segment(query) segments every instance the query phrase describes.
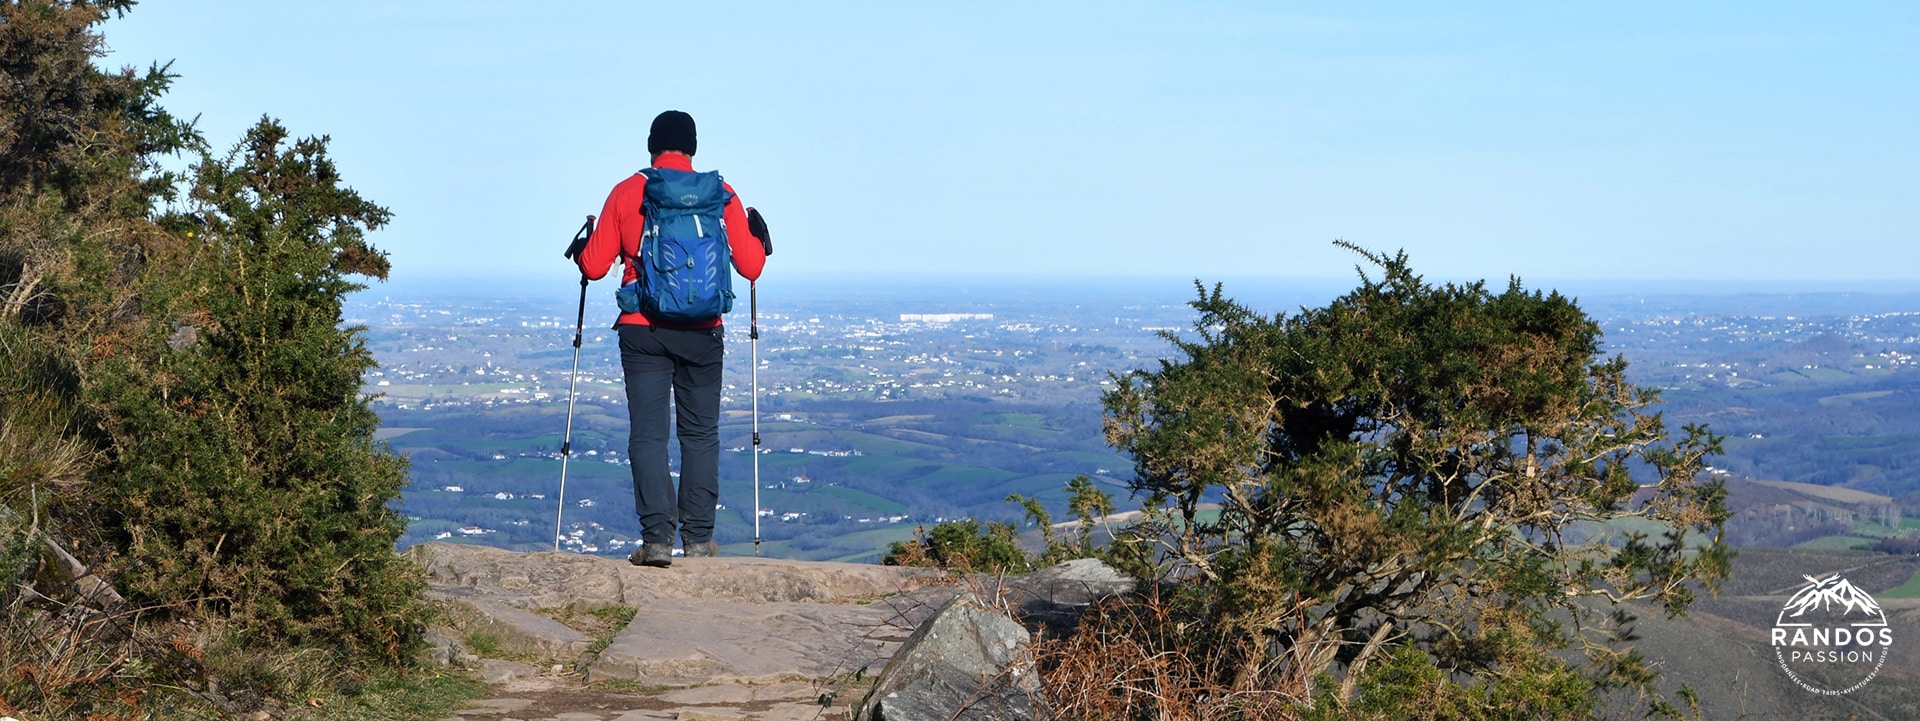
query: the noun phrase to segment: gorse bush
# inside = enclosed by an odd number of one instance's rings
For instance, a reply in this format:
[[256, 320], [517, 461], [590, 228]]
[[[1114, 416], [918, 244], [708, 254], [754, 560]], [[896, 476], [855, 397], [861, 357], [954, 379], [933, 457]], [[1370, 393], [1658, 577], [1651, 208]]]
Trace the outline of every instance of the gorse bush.
[[342, 187], [320, 139], [291, 140], [277, 123], [264, 119], [230, 155], [198, 164], [189, 207], [160, 220], [192, 241], [191, 263], [153, 274], [148, 307], [133, 348], [99, 364], [88, 398], [101, 411], [110, 451], [103, 480], [112, 541], [142, 561], [125, 572], [122, 585], [142, 600], [203, 599], [245, 632], [278, 642], [337, 645], [347, 652], [401, 660], [420, 634], [412, 609], [422, 584], [393, 549], [405, 522], [391, 505], [405, 482], [405, 461], [372, 440], [379, 421], [360, 396], [360, 375], [374, 363], [355, 330], [340, 328], [342, 297], [361, 287], [345, 278], [349, 272], [385, 276], [385, 259], [364, 244], [363, 233], [385, 222], [387, 213]]
[[[1599, 357], [1599, 328], [1569, 299], [1512, 285], [1497, 294], [1481, 284], [1433, 286], [1412, 272], [1404, 257], [1362, 253], [1382, 274], [1324, 307], [1267, 318], [1202, 287], [1193, 341], [1167, 335], [1185, 358], [1121, 376], [1104, 398], [1109, 442], [1132, 456], [1146, 517], [1118, 540], [1158, 547], [1146, 566], [1149, 598], [1105, 609], [1049, 654], [1056, 710], [1066, 718], [1585, 718], [1609, 697], [1643, 699], [1644, 711], [1673, 717], [1682, 710], [1651, 692], [1655, 672], [1625, 643], [1636, 600], [1676, 615], [1728, 573], [1723, 489], [1700, 474], [1719, 440], [1703, 427], [1688, 427], [1673, 439], [1652, 409], [1658, 395], [1625, 381], [1626, 361]], [[1605, 523], [1629, 517], [1653, 521], [1665, 534], [1611, 533]], [[1199, 512], [1206, 500], [1220, 503], [1218, 515]], [[1089, 697], [1074, 684], [1111, 689]]]
[[[386, 258], [364, 240], [389, 214], [348, 189], [320, 138], [294, 138], [272, 119], [262, 119], [228, 155], [211, 155], [196, 131], [157, 103], [174, 78], [163, 68], [101, 72], [99, 23], [134, 3], [29, 1], [0, 5], [0, 216], [0, 457], [0, 576], [11, 581], [0, 594], [0, 712], [37, 718], [114, 718], [166, 713], [236, 712], [335, 683], [349, 689], [370, 671], [405, 665], [423, 635], [420, 573], [392, 551], [405, 523], [392, 506], [405, 479], [405, 462], [373, 438], [377, 420], [360, 393], [361, 374], [374, 363], [356, 328], [341, 328], [341, 302], [362, 277], [385, 278]], [[160, 161], [180, 153], [197, 160], [186, 173], [169, 172]], [[118, 594], [82, 593], [106, 578]], [[93, 569], [80, 583], [68, 578], [75, 564]], [[53, 563], [56, 548], [72, 549], [73, 562]]]

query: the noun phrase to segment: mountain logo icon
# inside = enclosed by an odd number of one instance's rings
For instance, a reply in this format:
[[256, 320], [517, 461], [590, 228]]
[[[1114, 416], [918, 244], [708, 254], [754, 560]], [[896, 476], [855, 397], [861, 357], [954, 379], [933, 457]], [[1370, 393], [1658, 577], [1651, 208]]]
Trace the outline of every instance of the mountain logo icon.
[[1857, 690], [1873, 679], [1887, 660], [1894, 637], [1883, 608], [1870, 594], [1836, 573], [1822, 576], [1803, 576], [1807, 583], [1794, 591], [1783, 605], [1771, 630], [1771, 641], [1781, 667], [1790, 679], [1809, 692], [1825, 695], [1841, 695]]
[[1850, 617], [1858, 610], [1861, 619], [1856, 625], [1886, 626], [1887, 622], [1883, 609], [1872, 596], [1861, 590], [1836, 573], [1824, 578], [1802, 576], [1809, 582], [1790, 598], [1776, 622], [1776, 626], [1793, 626], [1795, 619], [1817, 618], [1824, 613], [1838, 612], [1841, 617]]

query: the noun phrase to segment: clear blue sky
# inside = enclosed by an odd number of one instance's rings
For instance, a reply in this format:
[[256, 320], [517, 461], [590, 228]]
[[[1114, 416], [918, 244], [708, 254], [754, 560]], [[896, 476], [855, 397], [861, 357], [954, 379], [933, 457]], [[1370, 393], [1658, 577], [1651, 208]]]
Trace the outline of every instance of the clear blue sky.
[[777, 243], [767, 279], [862, 272], [1348, 278], [1356, 258], [1329, 245], [1337, 237], [1380, 250], [1406, 249], [1429, 277], [1750, 281], [1920, 280], [1920, 3], [1493, 3], [1081, 3], [297, 2], [152, 1], [105, 25], [111, 67], [171, 59], [180, 76], [166, 106], [192, 116], [216, 148], [227, 148], [263, 113], [280, 118], [297, 134], [327, 134], [347, 182], [397, 216], [374, 240], [395, 262], [395, 279], [510, 278], [568, 283], [576, 277], [558, 254], [586, 214], [597, 213], [610, 185], [645, 164], [645, 129], [660, 110], [685, 109], [700, 122], [699, 168], [717, 168], [771, 220]]

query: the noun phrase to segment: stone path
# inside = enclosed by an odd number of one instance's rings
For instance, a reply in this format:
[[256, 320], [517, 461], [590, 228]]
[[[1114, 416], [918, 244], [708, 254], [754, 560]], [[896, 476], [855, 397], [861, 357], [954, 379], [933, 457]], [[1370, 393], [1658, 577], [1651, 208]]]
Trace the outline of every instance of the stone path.
[[[448, 661], [462, 661], [493, 689], [495, 697], [471, 703], [449, 718], [473, 721], [638, 721], [646, 718], [688, 721], [845, 721], [893, 650], [938, 606], [958, 591], [937, 571], [868, 565], [737, 558], [678, 560], [668, 569], [638, 568], [619, 560], [568, 554], [511, 552], [488, 548], [435, 543], [411, 549], [430, 576], [430, 597], [446, 605], [453, 628], [440, 630]], [[557, 620], [619, 605], [635, 609], [632, 622], [594, 635]], [[487, 635], [495, 653], [515, 660], [472, 658], [458, 643], [478, 633]]]
[[497, 697], [475, 701], [456, 711], [449, 721], [739, 721], [747, 719], [771, 721], [847, 721], [851, 702], [831, 695], [823, 707], [820, 695], [832, 692], [814, 684], [797, 682], [756, 685], [729, 683], [644, 693], [624, 692], [582, 686], [577, 679], [546, 677], [523, 678], [494, 686]]

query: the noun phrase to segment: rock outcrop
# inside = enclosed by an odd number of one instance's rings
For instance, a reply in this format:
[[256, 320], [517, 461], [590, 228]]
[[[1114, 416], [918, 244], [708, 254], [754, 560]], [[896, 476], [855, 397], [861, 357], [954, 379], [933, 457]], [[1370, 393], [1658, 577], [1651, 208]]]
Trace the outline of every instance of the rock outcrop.
[[[726, 557], [682, 560], [665, 569], [635, 567], [622, 560], [562, 553], [519, 553], [485, 547], [432, 543], [410, 550], [428, 573], [431, 599], [446, 602], [460, 631], [489, 633], [507, 655], [557, 663], [582, 671], [589, 682], [619, 679], [651, 686], [680, 687], [729, 682], [770, 682], [793, 678], [821, 678], [878, 668], [951, 591], [926, 587], [947, 579], [938, 571], [872, 565]], [[611, 635], [597, 653], [583, 657], [596, 640], [551, 618], [557, 612], [590, 610], [618, 605], [637, 609], [630, 624]]]
[[[1131, 589], [1134, 582], [1095, 560], [1074, 561], [1025, 575], [953, 577], [932, 569], [735, 557], [679, 560], [667, 569], [634, 567], [623, 560], [562, 553], [520, 553], [485, 547], [432, 542], [408, 550], [428, 573], [430, 598], [445, 603], [452, 628], [435, 631], [433, 654], [441, 662], [472, 666], [500, 690], [525, 690], [555, 683], [616, 682], [620, 688], [681, 689], [656, 693], [664, 707], [675, 693], [679, 717], [713, 713], [734, 702], [747, 718], [812, 718], [832, 704], [863, 719], [1033, 719], [1040, 687], [1029, 646], [1033, 634], [1069, 631], [1087, 605]], [[623, 627], [607, 619], [627, 616], [591, 612], [615, 606], [635, 609]], [[483, 635], [494, 659], [476, 659], [467, 647]], [[582, 618], [600, 618], [599, 627], [578, 624]]]
[[975, 582], [986, 594], [1000, 598], [1027, 625], [1038, 630], [1042, 628], [1057, 636], [1072, 632], [1083, 610], [1095, 602], [1130, 592], [1135, 586], [1134, 580], [1097, 559], [1077, 559], [1022, 575], [999, 577], [981, 577]]
[[1017, 721], [1033, 718], [1038, 689], [1027, 629], [1002, 612], [985, 606], [972, 592], [956, 596], [914, 632], [884, 670], [863, 706], [864, 718], [876, 721]]

